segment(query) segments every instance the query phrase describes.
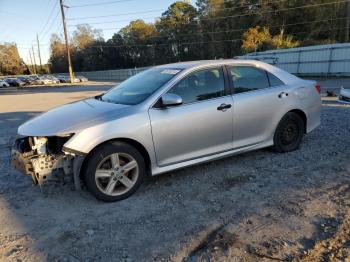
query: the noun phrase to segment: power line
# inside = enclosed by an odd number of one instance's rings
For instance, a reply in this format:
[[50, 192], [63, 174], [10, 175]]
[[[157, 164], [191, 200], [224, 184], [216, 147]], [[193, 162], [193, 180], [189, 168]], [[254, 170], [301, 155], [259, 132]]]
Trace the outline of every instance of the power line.
[[[274, 28], [290, 26], [296, 25], [300, 25], [314, 23], [325, 22], [330, 21], [334, 21], [346, 19], [346, 17], [340, 17], [342, 18], [326, 19], [318, 20], [302, 22], [286, 24], [284, 24], [269, 26], [269, 28]], [[234, 32], [245, 31], [249, 29], [250, 27], [246, 28], [232, 29], [221, 31], [207, 32], [201, 33], [203, 32], [184, 34], [177, 34], [177, 36], [189, 36], [194, 35], [213, 34], [225, 33]], [[102, 30], [113, 30], [124, 29], [122, 28], [116, 28], [112, 27], [114, 28], [99, 28]], [[169, 35], [165, 35], [167, 36], [154, 36], [148, 37], [148, 39], [153, 38], [162, 38], [169, 37]]]
[[[318, 4], [304, 5], [296, 7], [287, 8], [269, 11], [263, 12], [259, 12], [243, 14], [230, 16], [215, 17], [209, 18], [202, 18], [200, 19], [201, 21], [225, 19], [228, 18], [234, 18], [246, 16], [256, 15], [272, 13], [276, 13], [281, 12], [293, 10], [305, 8], [317, 7], [321, 6], [330, 5], [347, 2], [347, 0], [343, 0], [341, 1], [331, 2]], [[125, 19], [121, 20], [115, 20], [102, 22], [98, 22], [88, 23], [93, 25], [96, 24], [108, 24], [112, 23], [123, 22], [133, 20], [131, 19]], [[141, 19], [156, 19], [161, 17], [144, 17], [142, 18], [138, 18]], [[67, 25], [70, 27], [78, 26], [80, 24], [75, 24], [73, 25]]]
[[343, 0], [341, 1], [331, 2], [318, 4], [306, 5], [295, 7], [281, 9], [264, 12], [258, 12], [245, 14], [230, 16], [221, 17], [207, 18], [203, 18], [200, 20], [215, 20], [227, 18], [234, 18], [246, 16], [255, 15], [272, 13], [276, 13], [284, 11], [288, 11], [293, 10], [305, 8], [322, 6], [335, 4], [347, 2], [349, 0]]
[[52, 16], [57, 6], [58, 2], [56, 0], [53, 6], [53, 7], [50, 12], [47, 20], [44, 25], [40, 31], [39, 35], [41, 35], [46, 27], [49, 23], [52, 18]]
[[164, 11], [161, 9], [155, 9], [157, 10], [152, 10], [136, 12], [124, 13], [115, 14], [107, 15], [97, 16], [83, 17], [69, 18], [66, 20], [83, 20], [87, 19], [102, 18], [109, 17], [120, 16], [129, 15], [138, 14], [151, 13]]
[[127, 2], [134, 1], [136, 0], [119, 0], [115, 1], [111, 1], [105, 2], [95, 3], [89, 4], [77, 5], [69, 6], [69, 8], [71, 8], [86, 7], [93, 6], [106, 5], [119, 3], [123, 2]]
[[[91, 45], [88, 47], [101, 48], [110, 48], [131, 47], [144, 47], [159, 46], [163, 46], [172, 45], [175, 43], [158, 44], [152, 43], [154, 44], [149, 44], [129, 45], [125, 45], [127, 44], [121, 45]], [[209, 41], [189, 42], [181, 42], [176, 44], [183, 45], [191, 45], [197, 43], [207, 43], [228, 42], [233, 42], [242, 40], [244, 39], [240, 38], [238, 39], [218, 40]], [[304, 22], [289, 24], [284, 24], [283, 26], [299, 25], [304, 24], [316, 23], [321, 22], [325, 22], [337, 20], [346, 19], [346, 17], [342, 17], [344, 18], [328, 19], [320, 20]], [[323, 30], [317, 31], [319, 32], [326, 31], [330, 31], [336, 29], [343, 29], [338, 27], [339, 28], [334, 28]], [[299, 32], [296, 34], [307, 33], [311, 33], [308, 31], [304, 31], [306, 32]], [[276, 25], [274, 26], [270, 26], [273, 27], [280, 27], [283, 25]], [[244, 29], [233, 29], [236, 30], [246, 30], [250, 28], [246, 28]], [[223, 31], [221, 32], [225, 32], [227, 31]]]
[[[315, 23], [331, 21], [343, 20], [347, 18], [345, 17], [341, 17], [343, 18], [327, 19], [317, 20], [304, 22], [292, 23], [288, 24], [284, 24], [269, 26], [269, 28], [273, 28], [284, 27], [288, 26], [299, 25]], [[252, 27], [247, 27], [249, 28], [230, 29], [228, 30], [209, 32], [203, 32], [183, 34], [178, 34], [175, 36], [190, 36], [195, 35], [214, 34], [225, 33], [236, 32], [245, 31], [251, 28]], [[166, 35], [162, 36], [151, 36], [146, 39], [159, 38], [168, 38], [169, 36], [170, 35]], [[101, 28], [101, 30], [119, 30], [124, 28]]]
[[[50, 12], [49, 13], [48, 19], [46, 21], [39, 34], [37, 33], [36, 35], [36, 40], [38, 45], [38, 49], [40, 62], [41, 64], [41, 60], [39, 48], [39, 36], [38, 36], [40, 33], [40, 37], [41, 41], [44, 37], [43, 38], [42, 34], [46, 28], [52, 18], [52, 15], [54, 12], [58, 3], [54, 0], [54, 4]], [[45, 35], [51, 28], [53, 23], [52, 20], [50, 25], [45, 32]], [[35, 60], [35, 56], [33, 47], [32, 45], [33, 59]], [[48, 2], [48, 5], [50, 5], [52, 1], [52, 0]], [[44, 46], [48, 44], [46, 44], [41, 44], [41, 46]], [[31, 46], [35, 40], [35, 39], [34, 39], [31, 44]], [[23, 48], [26, 49], [28, 48]], [[35, 61], [33, 62], [35, 63]], [[54, 19], [55, 21], [55, 18]]]
[[[162, 9], [153, 9], [155, 10], [151, 10], [135, 12], [124, 13], [105, 15], [95, 16], [83, 17], [69, 18], [66, 20], [82, 20], [89, 19], [102, 18], [118, 16], [130, 15], [137, 14], [143, 14], [147, 13], [160, 12], [165, 11]], [[241, 8], [249, 6], [254, 6], [261, 5], [264, 3], [258, 3], [254, 4], [249, 4], [238, 6], [226, 8], [220, 8], [216, 9], [217, 11], [220, 10], [229, 10]], [[265, 4], [269, 4], [283, 2], [287, 0], [274, 0], [276, 1], [265, 2]], [[232, 1], [228, 1], [228, 3], [230, 2]]]
[[[98, 45], [91, 45], [88, 47], [101, 48], [110, 48], [129, 47], [143, 47], [162, 46], [167, 46], [175, 44], [173, 43], [166, 43], [162, 44], [150, 44], [144, 45], [146, 44], [134, 45], [110, 45], [106, 46]], [[220, 40], [204, 41], [186, 42], [182, 42], [176, 43], [179, 45], [188, 45], [202, 43], [210, 43], [229, 42], [233, 42], [242, 40], [241, 37], [240, 39], [236, 39]]]
[[[135, 0], [118, 0], [116, 1], [112, 1], [97, 3], [88, 4], [78, 5], [69, 6], [69, 8], [78, 8], [82, 7], [97, 6], [103, 5], [114, 4], [124, 2], [137, 1]], [[253, 6], [260, 5], [263, 3], [258, 3], [254, 4], [248, 4], [237, 7], [234, 8], [239, 8], [247, 6]], [[265, 2], [268, 3], [272, 3], [286, 1], [284, 0], [276, 0], [278, 1]], [[234, 0], [226, 0], [227, 3], [236, 1]]]
[[[107, 24], [121, 22], [125, 22], [133, 20], [134, 19], [125, 19], [121, 20], [115, 20], [111, 21], [101, 22], [87, 23], [89, 24], [93, 24], [91, 25], [98, 24]], [[156, 19], [160, 17], [145, 17], [141, 18], [138, 18], [143, 20], [150, 19]], [[68, 25], [69, 27], [73, 27], [81, 25], [79, 24], [76, 24], [72, 25]]]
[[[199, 20], [215, 20], [229, 18], [272, 13], [276, 13], [291, 10], [296, 10], [298, 9], [337, 4], [346, 2], [348, 1], [336, 1], [332, 2], [317, 4], [302, 5], [302, 6], [286, 8], [263, 12], [255, 12], [230, 16], [213, 17], [205, 18], [199, 18]], [[72, 20], [98, 18], [111, 17], [121, 15], [125, 15], [138, 14], [156, 12], [159, 10], [149, 10], [147, 11], [137, 12], [133, 12], [121, 14], [108, 15], [96, 16], [84, 17], [72, 18], [68, 20]], [[45, 33], [41, 36], [42, 39], [47, 35], [55, 24], [58, 16], [55, 16], [50, 16], [43, 28], [42, 33], [46, 27]], [[197, 33], [187, 34], [179, 34], [176, 36], [194, 35], [198, 35], [215, 34], [232, 32], [239, 31], [244, 31], [250, 28], [240, 28], [238, 29], [234, 29], [222, 31]], [[346, 18], [339, 18], [335, 19], [328, 19], [313, 21], [304, 22], [289, 24], [270, 26], [270, 28], [276, 27], [297, 25], [330, 21], [340, 20]], [[113, 1], [90, 4], [71, 6], [72, 7], [79, 7], [92, 6], [105, 5], [117, 3], [121, 2], [136, 1], [134, 0], [126, 0], [120, 1]], [[231, 39], [229, 40], [199, 42], [179, 43], [184, 45], [188, 44], [216, 42], [231, 42], [238, 41], [238, 39]], [[256, 4], [250, 4], [228, 8], [219, 8], [215, 10], [233, 9], [242, 8], [248, 6], [258, 6], [264, 3], [258, 3]], [[130, 20], [121, 20], [92, 23], [90, 24], [103, 24], [119, 22], [126, 21], [131, 21]], [[151, 45], [123, 45], [119, 46], [102, 46], [105, 47], [122, 47], [141, 46], [145, 46], [147, 47]], [[264, 4], [274, 3], [286, 1], [284, 0], [265, 2]], [[123, 28], [101, 28], [104, 30], [114, 30], [121, 29]], [[169, 36], [154, 36], [147, 38], [164, 38]], [[149, 17], [147, 18], [140, 18], [143, 19], [153, 19], [159, 17]], [[159, 44], [156, 46], [169, 45], [167, 44]], [[55, 9], [56, 4], [51, 12], [53, 13]], [[49, 43], [41, 45], [49, 45]], [[97, 46], [95, 47], [101, 48], [101, 46]], [[78, 26], [76, 25], [68, 25], [71, 26]], [[51, 23], [49, 23], [51, 19]]]
[[50, 30], [57, 21], [57, 20], [59, 17], [60, 12], [58, 10], [57, 13], [49, 26], [46, 31], [42, 34], [41, 39], [41, 40], [45, 38], [45, 37], [50, 31]]

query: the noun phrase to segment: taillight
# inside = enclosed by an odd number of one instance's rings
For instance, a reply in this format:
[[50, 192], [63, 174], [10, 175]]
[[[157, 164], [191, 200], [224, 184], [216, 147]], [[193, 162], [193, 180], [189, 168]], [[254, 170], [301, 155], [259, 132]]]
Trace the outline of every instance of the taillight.
[[321, 87], [319, 83], [318, 82], [315, 86], [315, 90], [316, 89], [318, 93], [321, 93]]

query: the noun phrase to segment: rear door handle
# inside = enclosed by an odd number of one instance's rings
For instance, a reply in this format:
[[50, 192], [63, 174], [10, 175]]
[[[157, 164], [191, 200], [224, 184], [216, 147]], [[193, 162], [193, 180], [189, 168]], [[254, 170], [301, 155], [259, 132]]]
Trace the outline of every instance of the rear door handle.
[[284, 92], [281, 92], [278, 96], [278, 98], [284, 98], [288, 96], [288, 93]]
[[225, 111], [233, 106], [230, 104], [223, 104], [225, 103], [221, 104], [218, 108], [217, 106], [217, 110], [221, 111]]

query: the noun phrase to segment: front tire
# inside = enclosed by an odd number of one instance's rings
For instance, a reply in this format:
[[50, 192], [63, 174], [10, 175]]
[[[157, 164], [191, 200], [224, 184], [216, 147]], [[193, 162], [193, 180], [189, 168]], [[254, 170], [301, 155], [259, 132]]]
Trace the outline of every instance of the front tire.
[[274, 144], [273, 149], [280, 153], [290, 152], [298, 149], [302, 141], [303, 136], [305, 127], [304, 126], [304, 122], [302, 118], [297, 114], [292, 112], [288, 112], [281, 120], [278, 125], [274, 135]]
[[110, 202], [118, 201], [126, 198], [133, 194], [142, 183], [146, 173], [145, 161], [139, 151], [129, 144], [121, 142], [110, 142], [102, 145], [95, 149], [90, 157], [88, 157], [87, 162], [83, 176], [86, 186], [91, 193], [99, 200]]

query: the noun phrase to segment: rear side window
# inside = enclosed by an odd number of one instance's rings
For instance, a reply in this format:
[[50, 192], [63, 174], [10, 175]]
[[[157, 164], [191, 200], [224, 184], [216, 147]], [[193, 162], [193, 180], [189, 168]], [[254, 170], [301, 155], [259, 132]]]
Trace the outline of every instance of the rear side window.
[[228, 68], [231, 75], [235, 92], [235, 93], [239, 93], [257, 90], [270, 87], [269, 81], [267, 76], [266, 71], [259, 69], [255, 67], [247, 66], [233, 66]]
[[274, 75], [268, 72], [267, 72], [271, 88], [272, 87], [277, 86], [284, 85], [284, 83], [278, 78]]

